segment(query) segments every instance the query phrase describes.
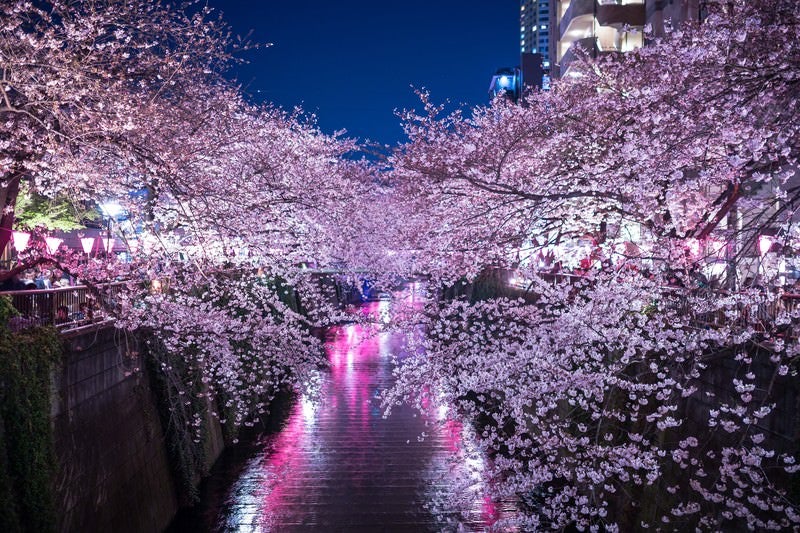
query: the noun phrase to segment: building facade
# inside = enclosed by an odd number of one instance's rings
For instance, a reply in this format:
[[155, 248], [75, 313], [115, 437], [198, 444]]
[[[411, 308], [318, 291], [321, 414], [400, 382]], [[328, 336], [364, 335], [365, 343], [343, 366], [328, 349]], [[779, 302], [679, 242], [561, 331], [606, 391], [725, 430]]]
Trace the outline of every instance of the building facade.
[[550, 35], [551, 31], [550, 8], [551, 0], [520, 0], [520, 48], [521, 54], [541, 54], [544, 60], [543, 68], [548, 69], [549, 63]]
[[652, 32], [648, 36], [657, 37], [663, 35], [668, 24], [677, 25], [688, 20], [702, 20], [704, 0], [551, 0], [549, 15], [551, 28], [548, 49], [552, 76], [557, 77], [568, 75], [578, 47], [584, 50], [594, 57], [603, 53], [626, 52], [645, 45], [644, 27], [648, 25]]

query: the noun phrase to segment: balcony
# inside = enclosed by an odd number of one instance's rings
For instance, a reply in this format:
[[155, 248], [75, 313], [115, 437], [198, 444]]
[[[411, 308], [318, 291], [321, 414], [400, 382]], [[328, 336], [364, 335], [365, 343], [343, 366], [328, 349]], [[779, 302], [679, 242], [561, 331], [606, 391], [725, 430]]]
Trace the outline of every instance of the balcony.
[[559, 37], [564, 40], [569, 34], [574, 35], [592, 29], [595, 21], [601, 26], [609, 26], [620, 28], [626, 25], [636, 27], [645, 25], [645, 4], [621, 0], [572, 0], [559, 22]]
[[559, 22], [559, 35], [562, 39], [569, 33], [574, 33], [582, 30], [586, 28], [591, 29], [593, 19], [595, 10], [595, 0], [572, 0], [561, 18]]
[[641, 27], [645, 24], [645, 4], [628, 4], [626, 5], [616, 4], [597, 5], [596, 20], [599, 25], [620, 28], [624, 26]]
[[570, 66], [577, 58], [576, 52], [578, 48], [588, 51], [591, 57], [596, 57], [597, 51], [596, 38], [592, 36], [580, 39], [573, 42], [564, 54], [559, 63], [559, 68], [560, 76], [565, 76], [569, 70]]

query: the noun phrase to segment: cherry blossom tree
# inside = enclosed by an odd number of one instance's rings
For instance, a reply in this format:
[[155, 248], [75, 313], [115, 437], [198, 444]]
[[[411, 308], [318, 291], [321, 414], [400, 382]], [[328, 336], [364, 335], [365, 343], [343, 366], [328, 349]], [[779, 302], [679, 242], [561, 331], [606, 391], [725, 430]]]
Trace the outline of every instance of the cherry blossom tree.
[[[798, 527], [800, 501], [790, 487], [796, 482], [796, 442], [779, 405], [790, 390], [799, 347], [792, 333], [797, 319], [777, 275], [777, 262], [791, 261], [797, 200], [798, 98], [800, 9], [794, 1], [712, 2], [705, 24], [688, 24], [639, 51], [584, 62], [548, 93], [536, 93], [521, 107], [499, 100], [489, 107], [445, 116], [423, 93], [424, 113], [406, 113], [409, 141], [392, 159], [395, 212], [416, 215], [399, 219], [393, 232], [426, 236], [405, 241], [435, 283], [446, 285], [503, 268], [515, 269], [528, 287], [512, 299], [482, 294], [433, 302], [416, 318], [414, 333], [426, 350], [397, 368], [398, 384], [386, 396], [387, 405], [408, 400], [422, 408], [429, 399], [447, 403], [475, 428], [488, 459], [493, 497], [519, 501], [520, 515], [512, 522], [526, 529], [730, 528], [743, 523], [753, 530]], [[712, 255], [726, 262], [731, 291], [711, 290], [698, 276]], [[578, 276], [543, 274], [537, 254], [555, 253], [565, 268], [572, 259]], [[755, 251], [759, 236], [767, 233], [784, 248]], [[761, 288], [739, 288], [749, 274]]]
[[351, 191], [369, 179], [365, 165], [343, 157], [355, 147], [352, 141], [322, 134], [300, 110], [290, 113], [246, 101], [238, 87], [222, 76], [237, 51], [250, 46], [232, 39], [226, 25], [207, 8], [192, 2], [179, 7], [145, 0], [87, 2], [55, 1], [11, 2], [0, 5], [0, 65], [2, 69], [0, 171], [6, 245], [14, 217], [14, 203], [22, 179], [37, 193], [52, 197], [67, 196], [99, 205], [110, 200], [117, 202], [125, 220], [115, 221], [113, 238], [124, 241], [130, 261], [117, 261], [112, 254], [90, 260], [64, 249], [51, 253], [37, 237], [20, 257], [20, 266], [4, 276], [44, 262], [54, 263], [85, 283], [107, 314], [117, 317], [116, 326], [138, 335], [167, 383], [175, 422], [198, 429], [202, 415], [186, 402], [210, 397], [206, 408], [238, 425], [260, 414], [281, 385], [310, 383], [322, 352], [312, 329], [335, 318], [336, 309], [319, 281], [301, 268], [304, 263], [327, 265], [334, 261], [336, 226]]
[[34, 191], [50, 194], [65, 190], [84, 195], [126, 193], [110, 175], [121, 174], [135, 162], [148, 161], [148, 151], [164, 137], [149, 138], [146, 144], [137, 143], [130, 133], [146, 114], [167, 110], [184, 91], [194, 87], [221, 84], [220, 72], [231, 60], [237, 44], [230, 39], [226, 25], [210, 19], [210, 10], [203, 8], [186, 11], [166, 8], [155, 2], [72, 2], [56, 0], [51, 2], [5, 2], [2, 7], [0, 38], [0, 66], [2, 73], [0, 108], [4, 133], [0, 162], [4, 229], [0, 242], [5, 247], [13, 221], [13, 208], [20, 180], [30, 180]]

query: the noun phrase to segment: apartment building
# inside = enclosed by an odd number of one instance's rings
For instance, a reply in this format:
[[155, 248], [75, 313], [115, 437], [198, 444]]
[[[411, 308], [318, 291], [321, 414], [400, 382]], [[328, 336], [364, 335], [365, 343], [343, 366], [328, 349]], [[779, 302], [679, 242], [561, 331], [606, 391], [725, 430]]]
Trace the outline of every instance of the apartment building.
[[550, 11], [551, 0], [520, 0], [520, 54], [541, 54], [544, 60], [543, 65], [545, 69], [549, 67], [549, 53], [551, 28]]
[[605, 53], [626, 52], [645, 45], [644, 25], [650, 25], [652, 38], [663, 35], [668, 25], [677, 25], [686, 20], [700, 20], [703, 16], [703, 0], [552, 0], [550, 7], [549, 61], [553, 78], [568, 75], [578, 47], [587, 51], [593, 56]]

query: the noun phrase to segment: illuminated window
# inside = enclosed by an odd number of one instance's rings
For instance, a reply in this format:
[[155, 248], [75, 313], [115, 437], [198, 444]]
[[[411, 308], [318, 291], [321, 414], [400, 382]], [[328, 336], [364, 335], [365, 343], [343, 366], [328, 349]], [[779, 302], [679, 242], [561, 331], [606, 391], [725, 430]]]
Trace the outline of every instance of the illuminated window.
[[540, 27], [541, 30], [543, 30], [547, 29], [547, 25], [543, 24]]

